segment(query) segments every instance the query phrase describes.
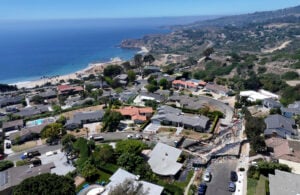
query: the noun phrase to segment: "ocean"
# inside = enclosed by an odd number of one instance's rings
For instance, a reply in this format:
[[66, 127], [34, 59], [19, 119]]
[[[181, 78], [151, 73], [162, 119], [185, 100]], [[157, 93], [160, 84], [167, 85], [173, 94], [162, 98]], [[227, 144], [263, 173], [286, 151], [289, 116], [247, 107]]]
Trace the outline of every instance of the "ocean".
[[170, 32], [169, 28], [163, 27], [166, 26], [190, 23], [205, 18], [203, 17], [188, 17], [174, 18], [170, 18], [150, 18], [128, 19], [89, 19], [67, 20], [21, 21], [0, 21], [0, 83], [13, 83], [34, 80], [38, 79], [43, 76], [48, 76], [61, 75], [71, 73], [87, 67], [90, 63], [97, 62], [105, 62], [110, 60], [111, 58], [118, 57], [124, 60], [131, 59], [138, 50], [123, 49], [118, 46], [123, 39], [140, 38], [148, 34], [161, 34]]

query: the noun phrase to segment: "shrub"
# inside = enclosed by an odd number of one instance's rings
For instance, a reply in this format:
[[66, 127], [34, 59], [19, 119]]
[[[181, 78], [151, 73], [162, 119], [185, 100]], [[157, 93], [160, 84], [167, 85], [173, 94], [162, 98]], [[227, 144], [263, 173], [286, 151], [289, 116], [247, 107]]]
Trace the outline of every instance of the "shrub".
[[0, 161], [0, 171], [3, 171], [14, 166], [14, 163], [12, 161], [4, 160], [2, 161]]

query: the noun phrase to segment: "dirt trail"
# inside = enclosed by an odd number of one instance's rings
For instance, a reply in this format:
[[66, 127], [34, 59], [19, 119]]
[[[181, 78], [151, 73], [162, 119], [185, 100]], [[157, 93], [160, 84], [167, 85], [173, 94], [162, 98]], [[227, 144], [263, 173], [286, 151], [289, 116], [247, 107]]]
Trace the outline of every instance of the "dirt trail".
[[268, 49], [263, 49], [262, 52], [265, 53], [273, 53], [275, 51], [283, 49], [288, 46], [289, 43], [290, 45], [291, 41], [286, 41], [277, 47], [272, 48]]

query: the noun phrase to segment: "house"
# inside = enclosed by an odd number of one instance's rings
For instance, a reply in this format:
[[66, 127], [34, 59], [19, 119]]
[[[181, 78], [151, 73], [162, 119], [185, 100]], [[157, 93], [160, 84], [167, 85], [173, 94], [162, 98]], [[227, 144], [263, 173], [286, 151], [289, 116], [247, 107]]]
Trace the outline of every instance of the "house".
[[269, 185], [270, 195], [296, 195], [300, 194], [300, 175], [292, 173], [282, 171], [275, 169], [275, 174], [269, 174]]
[[281, 108], [282, 106], [282, 104], [278, 102], [273, 99], [269, 98], [265, 99], [263, 101], [263, 106], [266, 108], [270, 109]]
[[281, 164], [285, 164], [292, 168], [292, 172], [295, 173], [300, 174], [300, 141], [296, 140], [289, 140], [276, 137], [271, 137], [273, 138], [266, 139], [265, 141], [269, 151], [271, 152], [273, 158], [277, 159]]
[[154, 93], [142, 92], [134, 99], [133, 103], [139, 106], [145, 106], [145, 101], [150, 100], [158, 102], [156, 103], [161, 103], [165, 101], [166, 99], [166, 97], [162, 95]]
[[93, 87], [94, 88], [109, 88], [109, 86], [106, 81], [88, 81], [90, 82], [85, 82], [85, 86], [89, 85]]
[[118, 109], [115, 111], [122, 113], [120, 114], [126, 117], [126, 118], [130, 118], [132, 120], [136, 123], [142, 123], [146, 121], [152, 116], [153, 110], [151, 107], [140, 107], [129, 106]]
[[296, 127], [295, 120], [293, 119], [287, 118], [281, 115], [277, 114], [273, 115], [269, 115], [265, 120], [266, 125], [266, 129], [264, 130], [264, 134], [267, 138], [268, 137], [276, 136], [284, 138], [295, 136], [298, 134], [296, 129], [294, 128]]
[[52, 89], [49, 89], [43, 92], [38, 93], [37, 95], [38, 95], [46, 99], [56, 98], [57, 96], [57, 92], [56, 91]]
[[12, 144], [20, 144], [34, 139], [40, 137], [40, 134], [43, 129], [46, 125], [50, 124], [50, 122], [46, 122], [44, 123], [32, 126], [28, 126], [24, 127], [19, 131], [9, 134], [9, 139], [11, 140]]
[[174, 94], [174, 95], [169, 98], [169, 102], [174, 103], [175, 103], [176, 107], [182, 108], [186, 108], [192, 110], [198, 110], [204, 107], [204, 104], [208, 102], [206, 101], [200, 100], [200, 99], [196, 97], [192, 97], [185, 95]]
[[24, 126], [24, 122], [21, 118], [20, 120], [16, 120], [7, 122], [3, 122], [2, 128], [3, 132], [6, 132], [15, 130], [19, 130]]
[[84, 124], [90, 123], [97, 122], [101, 121], [104, 115], [104, 111], [102, 110], [98, 110], [100, 111], [83, 112], [79, 112], [74, 114], [73, 118], [68, 120], [67, 121], [65, 125], [66, 128], [69, 129], [74, 129], [82, 127], [83, 123]]
[[116, 80], [122, 85], [127, 85], [128, 81], [128, 75], [126, 74], [122, 74], [118, 75], [113, 79]]
[[35, 167], [29, 167], [28, 165], [13, 167], [1, 172], [0, 173], [0, 195], [5, 195], [12, 194], [13, 187], [16, 186], [26, 179], [32, 177], [42, 174], [51, 172], [51, 169], [55, 167], [54, 163], [50, 163], [42, 165]]
[[127, 90], [129, 91], [124, 91], [119, 94], [119, 100], [123, 102], [126, 102], [133, 101], [133, 100], [138, 94], [138, 93], [134, 91], [131, 91]]
[[18, 112], [14, 114], [22, 117], [28, 117], [44, 113], [49, 112], [51, 109], [52, 108], [48, 105], [33, 105], [35, 106], [27, 107], [19, 110], [21, 111]]
[[83, 87], [79, 86], [62, 85], [61, 85], [59, 85], [58, 87], [57, 85], [57, 90], [59, 95], [69, 95], [79, 93], [84, 91]]
[[147, 65], [149, 66], [146, 66], [142, 69], [144, 69], [144, 74], [148, 75], [149, 74], [153, 73], [160, 72], [160, 67], [152, 65]]
[[189, 89], [196, 90], [198, 88], [198, 84], [193, 83], [195, 82], [188, 81], [178, 80], [174, 80], [172, 83], [172, 87], [176, 89]]
[[223, 96], [227, 96], [231, 94], [232, 93], [230, 89], [229, 89], [225, 86], [215, 84], [215, 83], [210, 82], [206, 84], [205, 89], [209, 91]]
[[133, 182], [133, 185], [137, 187], [139, 190], [138, 189], [138, 194], [157, 195], [163, 194], [162, 193], [164, 188], [158, 185], [153, 184], [145, 181], [141, 181], [140, 182], [139, 177], [141, 177], [128, 172], [127, 171], [120, 168], [110, 177], [110, 181], [105, 187], [105, 191], [101, 194], [104, 195], [108, 195], [112, 189], [116, 188], [115, 187], [125, 183], [126, 182]]
[[10, 105], [18, 104], [22, 102], [24, 98], [23, 96], [14, 96], [8, 95], [10, 96], [1, 96], [0, 99], [0, 107], [2, 107]]
[[188, 129], [192, 129], [198, 131], [204, 131], [208, 129], [209, 120], [210, 119], [204, 116], [191, 115], [187, 115], [183, 114], [179, 115], [172, 113], [168, 113], [166, 114], [158, 114], [154, 115], [151, 119], [152, 123], [156, 124], [171, 125], [177, 127], [182, 127]]
[[149, 155], [150, 159], [149, 157], [148, 163], [150, 166], [153, 172], [159, 175], [164, 176], [174, 176], [179, 172], [183, 165], [183, 164], [177, 162], [182, 152], [181, 150], [162, 143], [157, 143]]
[[289, 104], [287, 108], [282, 107], [281, 109], [282, 115], [284, 115], [286, 117], [290, 118], [297, 115], [300, 115], [300, 101], [297, 101], [292, 104]]
[[[278, 99], [278, 95], [272, 93], [264, 90], [259, 90], [258, 92], [251, 90], [247, 90], [249, 91], [241, 91], [240, 94], [241, 97], [247, 97], [247, 101], [253, 102], [267, 100], [272, 101], [270, 100], [276, 100]], [[272, 103], [277, 102], [275, 101]]]
[[189, 81], [197, 85], [198, 85], [198, 87], [202, 88], [206, 86], [207, 83], [205, 81], [196, 79], [190, 79]]

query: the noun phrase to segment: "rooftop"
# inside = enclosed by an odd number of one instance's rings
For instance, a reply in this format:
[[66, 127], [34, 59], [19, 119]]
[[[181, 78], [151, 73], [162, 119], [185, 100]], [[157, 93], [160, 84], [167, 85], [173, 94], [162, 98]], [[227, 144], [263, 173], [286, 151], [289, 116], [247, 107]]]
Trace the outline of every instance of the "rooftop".
[[150, 154], [150, 158], [148, 162], [153, 172], [159, 175], [167, 176], [174, 175], [180, 170], [183, 165], [182, 164], [177, 162], [178, 159], [182, 151], [178, 149], [162, 143], [157, 143], [156, 145]]
[[275, 175], [269, 174], [269, 182], [270, 194], [273, 195], [296, 195], [300, 194], [300, 187], [299, 189], [300, 183], [300, 175], [282, 171], [278, 170], [275, 170]]

